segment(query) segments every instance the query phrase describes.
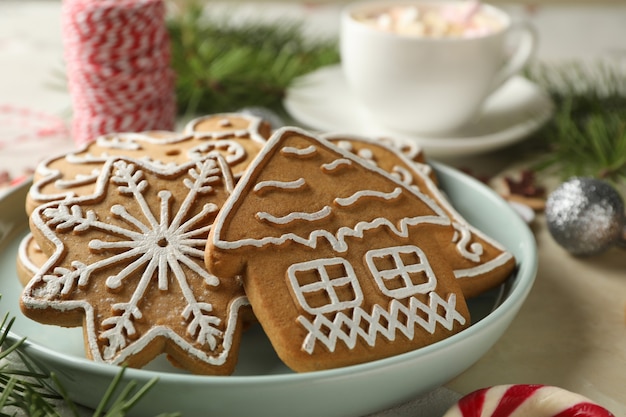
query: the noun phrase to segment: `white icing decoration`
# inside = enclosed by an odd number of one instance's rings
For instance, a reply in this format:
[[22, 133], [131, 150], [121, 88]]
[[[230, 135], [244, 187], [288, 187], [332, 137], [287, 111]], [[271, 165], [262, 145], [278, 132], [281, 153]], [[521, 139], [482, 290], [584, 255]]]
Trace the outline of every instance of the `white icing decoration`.
[[35, 181], [29, 190], [29, 198], [38, 203], [65, 199], [73, 197], [77, 194], [71, 191], [60, 193], [43, 193], [42, 190], [46, 185], [59, 179], [62, 175], [60, 171], [55, 169], [51, 169], [47, 166], [59, 157], [54, 157], [42, 162], [37, 168], [37, 172], [42, 179]]
[[232, 125], [231, 121], [227, 118], [225, 118], [219, 121], [219, 126], [222, 127], [228, 127], [232, 126]]
[[[420, 146], [418, 145], [416, 141], [408, 140], [393, 145], [399, 148], [404, 155], [411, 161], [413, 161], [421, 154], [422, 150]], [[425, 164], [419, 164], [422, 165], [427, 165]]]
[[[182, 142], [191, 139], [191, 135], [183, 133], [176, 133], [168, 131], [151, 131], [149, 132], [126, 132], [100, 136], [96, 140], [96, 145], [106, 148], [138, 151], [143, 149], [142, 142], [158, 145], [171, 144]], [[89, 147], [88, 144], [85, 149]]]
[[[128, 345], [115, 357], [108, 361], [100, 354], [97, 341], [97, 335], [93, 332], [86, 334], [87, 344], [93, 356], [93, 360], [97, 362], [105, 362], [116, 365], [122, 365], [131, 357], [140, 352], [155, 339], [166, 338], [182, 348], [191, 355], [206, 363], [216, 366], [224, 364], [228, 358], [232, 349], [233, 336], [237, 327], [239, 312], [242, 307], [250, 305], [247, 297], [241, 296], [234, 299], [231, 303], [225, 323], [225, 330], [223, 334], [222, 345], [223, 349], [216, 355], [209, 355], [206, 351], [196, 348], [178, 334], [166, 326], [154, 326], [139, 339]], [[56, 310], [66, 310], [81, 309], [85, 311], [86, 322], [94, 322], [94, 311], [91, 305], [83, 301], [67, 301], [62, 304], [58, 302], [50, 303]], [[33, 304], [32, 299], [27, 297], [25, 301]]]
[[[287, 273], [293, 291], [299, 304], [308, 312], [312, 314], [322, 314], [336, 312], [343, 310], [360, 306], [363, 301], [363, 294], [359, 284], [358, 279], [350, 263], [343, 258], [337, 257], [338, 258], [320, 259], [294, 264], [288, 268]], [[310, 306], [307, 300], [307, 294], [320, 292], [321, 290], [328, 299], [328, 303], [321, 306]], [[335, 290], [336, 287], [346, 287], [349, 286], [353, 294], [353, 298], [349, 300], [340, 300]], [[343, 269], [346, 275], [330, 277], [326, 268], [330, 266], [335, 266], [340, 265]], [[313, 275], [317, 281], [311, 282], [305, 281], [306, 283], [301, 284], [298, 278], [300, 274]]]
[[68, 189], [95, 183], [100, 173], [99, 169], [94, 169], [90, 175], [77, 174], [75, 178], [71, 179], [60, 179], [54, 182], [55, 187], [61, 189]]
[[401, 166], [394, 166], [391, 174], [405, 184], [410, 185], [413, 183], [414, 179], [410, 171], [410, 170], [407, 169]]
[[[136, 158], [129, 155], [113, 155], [105, 151], [101, 150], [99, 154], [94, 154], [89, 150], [95, 150], [93, 146], [99, 146], [104, 149], [123, 151], [128, 154], [128, 151], [143, 151], [142, 143], [148, 143], [161, 146], [166, 145], [180, 145], [194, 138], [188, 134], [175, 134], [171, 132], [161, 132], [161, 137], [154, 137], [149, 134], [139, 133], [118, 133], [108, 136], [101, 136], [93, 143], [86, 145], [77, 151], [63, 155], [52, 157], [44, 161], [37, 166], [37, 172], [41, 179], [34, 182], [30, 189], [29, 194], [33, 201], [42, 202], [61, 200], [77, 196], [71, 189], [80, 186], [86, 185], [94, 180], [101, 167], [111, 160], [123, 157], [128, 160], [143, 164], [159, 173], [166, 175], [177, 169], [179, 165], [173, 162], [166, 162], [152, 159], [149, 155], [139, 153]], [[51, 169], [49, 165], [57, 161], [61, 161], [77, 165], [95, 164], [99, 166], [91, 171], [94, 177], [77, 174], [75, 178], [63, 178], [66, 173], [56, 169]], [[53, 182], [56, 188], [69, 190], [67, 192], [59, 193], [42, 192], [45, 186]], [[203, 159], [205, 155], [195, 154], [190, 156], [191, 161]]]
[[453, 222], [453, 226], [455, 230], [455, 233], [452, 241], [457, 243], [456, 245], [457, 249], [463, 257], [476, 263], [480, 262], [481, 256], [483, 253], [483, 248], [481, 244], [477, 242], [471, 243], [472, 236], [472, 232], [467, 224], [457, 222]]
[[275, 224], [284, 225], [298, 220], [302, 220], [310, 222], [318, 221], [329, 217], [332, 213], [330, 206], [326, 206], [321, 209], [317, 211], [312, 213], [300, 212], [293, 212], [281, 217], [274, 216], [268, 213], [264, 212], [260, 212], [256, 213], [256, 217], [260, 220]]
[[317, 153], [317, 148], [313, 145], [311, 145], [305, 148], [287, 147], [283, 147], [280, 152], [285, 155], [292, 155], [300, 157], [312, 156]]
[[353, 147], [352, 143], [346, 140], [341, 140], [337, 142], [336, 141], [336, 146], [337, 146], [342, 149], [352, 152], [353, 148]]
[[[20, 260], [21, 265], [26, 269], [27, 269], [30, 274], [34, 276], [40, 268], [34, 264], [31, 259], [28, 255], [28, 249], [31, 244], [35, 244], [33, 235], [29, 232], [21, 241], [18, 248], [18, 256]], [[36, 245], [36, 251], [41, 251], [40, 248]]]
[[211, 139], [220, 141], [226, 138], [236, 137], [243, 138], [247, 138], [251, 133], [247, 130], [234, 130], [232, 131], [225, 131], [219, 132], [221, 131], [207, 132], [196, 132], [195, 136], [198, 138], [207, 139]]
[[[415, 140], [404, 140], [396, 138], [374, 138], [352, 134], [347, 135], [342, 133], [330, 132], [322, 135], [323, 138], [332, 142], [339, 147], [350, 151], [354, 153], [354, 148], [351, 142], [359, 142], [367, 144], [373, 144], [392, 150], [411, 162], [414, 163], [415, 159], [420, 156], [422, 150]], [[359, 154], [360, 157], [373, 161], [373, 154], [369, 157]]]
[[512, 254], [507, 252], [503, 252], [495, 258], [489, 261], [483, 263], [477, 266], [472, 267], [464, 269], [458, 269], [454, 271], [455, 278], [470, 278], [482, 275], [491, 271], [505, 264], [512, 258]]
[[244, 147], [239, 143], [233, 140], [227, 140], [225, 139], [217, 141], [204, 143], [189, 150], [188, 153], [189, 160], [198, 160], [208, 156], [222, 155], [225, 153], [225, 159], [231, 167], [245, 160], [247, 153]]
[[[248, 114], [238, 113], [222, 113], [220, 114], [214, 114], [197, 118], [192, 120], [187, 123], [184, 129], [185, 133], [195, 135], [193, 136], [200, 139], [204, 138], [219, 139], [233, 136], [238, 137], [248, 137], [252, 140], [259, 143], [265, 143], [266, 139], [260, 134], [260, 129], [263, 119], [259, 117]], [[246, 129], [232, 130], [226, 130], [222, 132], [198, 131], [196, 129], [199, 124], [208, 119], [215, 118], [217, 117], [221, 120], [227, 120], [231, 118], [248, 120], [248, 126]]]
[[102, 163], [112, 157], [108, 152], [103, 152], [99, 155], [94, 155], [90, 152], [83, 153], [77, 152], [79, 153], [70, 153], [66, 155], [64, 159], [69, 163], [74, 164], [81, 164]]
[[302, 189], [306, 186], [306, 182], [303, 177], [292, 181], [278, 181], [274, 180], [270, 181], [263, 181], [256, 184], [253, 189], [254, 192], [260, 195], [262, 195], [269, 190], [298, 190]]
[[364, 159], [374, 162], [373, 159], [373, 154], [371, 150], [365, 148], [358, 151], [358, 156]]
[[225, 249], [234, 249], [246, 246], [261, 247], [267, 245], [281, 245], [290, 240], [295, 242], [315, 249], [319, 238], [325, 238], [336, 252], [345, 252], [348, 248], [346, 238], [351, 237], [362, 238], [366, 231], [375, 229], [385, 226], [393, 233], [400, 237], [405, 238], [409, 236], [409, 227], [421, 224], [429, 224], [450, 225], [449, 219], [433, 215], [434, 216], [421, 216], [401, 219], [399, 227], [393, 222], [384, 218], [377, 218], [371, 221], [357, 223], [354, 228], [346, 227], [342, 227], [337, 230], [336, 234], [325, 230], [316, 230], [311, 232], [308, 237], [304, 238], [294, 233], [288, 233], [278, 237], [264, 237], [259, 239], [251, 238], [246, 238], [235, 241], [216, 241], [215, 246]]
[[321, 167], [323, 172], [329, 174], [333, 173], [341, 169], [342, 168], [348, 167], [352, 165], [352, 163], [350, 160], [343, 158], [339, 158], [330, 163], [324, 164]]
[[[105, 165], [111, 180], [122, 195], [128, 195], [139, 206], [142, 217], [136, 218], [120, 205], [113, 205], [110, 209], [111, 214], [127, 223], [129, 227], [101, 222], [92, 210], [83, 211], [79, 203], [88, 199], [84, 197], [40, 207], [33, 214], [34, 225], [56, 246], [55, 253], [27, 286], [22, 297], [23, 304], [32, 309], [51, 308], [62, 311], [81, 309], [86, 313], [86, 336], [91, 353], [95, 360], [118, 364], [145, 348], [155, 338], [166, 337], [203, 361], [215, 365], [223, 364], [229, 355], [240, 307], [249, 304], [246, 297], [240, 297], [231, 302], [224, 333], [216, 327], [222, 320], [210, 314], [213, 307], [209, 303], [197, 301], [183, 269], [183, 265], [191, 270], [212, 287], [220, 282], [197, 262], [203, 260], [207, 234], [212, 225], [205, 225], [208, 214], [216, 212], [218, 208], [214, 203], [206, 203], [199, 212], [190, 217], [191, 210], [201, 196], [214, 192], [213, 185], [220, 180], [218, 162], [214, 159], [207, 159], [181, 166], [178, 172], [187, 172], [182, 183], [188, 190], [177, 212], [171, 217], [170, 190], [158, 191], [159, 202], [158, 213], [153, 213], [144, 196], [148, 184], [141, 169], [126, 160], [112, 160]], [[170, 328], [155, 326], [137, 340], [131, 336], [137, 332], [133, 322], [142, 317], [140, 302], [154, 275], [157, 277], [157, 284], [160, 290], [167, 290], [169, 283], [177, 283], [187, 304], [181, 318], [188, 322], [187, 333], [200, 344], [208, 346], [212, 350], [216, 349], [218, 336], [222, 338], [223, 350], [212, 357], [203, 350], [196, 348]], [[103, 319], [101, 323], [107, 329], [97, 336], [93, 324], [95, 319], [93, 307], [85, 300], [64, 299], [63, 295], [71, 294], [75, 287], [86, 285], [94, 272], [124, 261], [128, 264], [105, 282], [111, 288], [122, 286], [132, 270], [142, 270], [140, 279], [129, 301], [113, 304], [111, 309], [117, 313]], [[88, 244], [95, 251], [113, 249], [113, 256], [88, 264], [74, 260], [69, 268], [55, 267], [56, 263], [65, 253], [64, 245], [52, 230], [70, 229], [78, 233], [92, 228], [117, 237], [115, 241], [92, 240]], [[101, 194], [109, 176], [100, 176], [97, 188]], [[100, 355], [97, 339], [106, 339], [109, 344]], [[174, 281], [166, 280], [169, 272]], [[230, 170], [222, 174], [230, 178]]]
[[[213, 155], [219, 166], [219, 168], [222, 173], [227, 172], [231, 172], [229, 163], [226, 160], [221, 154]], [[232, 194], [235, 186], [235, 181], [232, 175], [223, 175], [224, 186], [228, 194]]]
[[[429, 292], [429, 304], [425, 304], [414, 297], [410, 297], [408, 308], [395, 298], [390, 302], [388, 311], [376, 303], [373, 307], [370, 314], [361, 308], [353, 308], [351, 316], [343, 312], [336, 313], [332, 320], [322, 314], [317, 314], [312, 322], [303, 316], [298, 316], [298, 322], [309, 332], [303, 341], [302, 348], [307, 353], [312, 354], [317, 343], [324, 345], [329, 351], [334, 352], [339, 341], [343, 342], [350, 349], [354, 348], [359, 338], [371, 346], [375, 345], [379, 334], [388, 340], [394, 341], [398, 331], [404, 334], [408, 339], [413, 340], [416, 334], [416, 326], [431, 334], [435, 332], [438, 323], [448, 330], [452, 330], [455, 321], [463, 325], [467, 321], [456, 309], [456, 294], [450, 293], [446, 301], [435, 292]], [[442, 314], [438, 313], [443, 310]]]
[[101, 147], [105, 148], [109, 148], [127, 150], [138, 150], [142, 148], [134, 139], [141, 136], [138, 134], [128, 133], [126, 134], [116, 134], [105, 136], [99, 136], [96, 140], [96, 144]]
[[[140, 341], [136, 341], [129, 345], [117, 356], [108, 362], [117, 365], [123, 364], [127, 358], [136, 354], [145, 348], [149, 343], [158, 338], [167, 338], [185, 350], [191, 355], [206, 363], [218, 366], [224, 364], [230, 354], [232, 347], [233, 336], [237, 327], [238, 316], [241, 308], [250, 304], [247, 298], [242, 296], [234, 299], [231, 303], [223, 334], [222, 345], [223, 349], [218, 355], [210, 355], [205, 351], [197, 348], [191, 345], [179, 335], [167, 327], [161, 326], [155, 326], [142, 336]], [[89, 335], [89, 345], [94, 347], [91, 350], [97, 352], [97, 348], [95, 335]], [[88, 319], [93, 317], [93, 309], [88, 304], [86, 309]], [[103, 357], [99, 356], [93, 358], [97, 361], [104, 361]]]
[[333, 202], [340, 206], [346, 207], [357, 203], [361, 199], [370, 197], [377, 198], [390, 201], [399, 198], [402, 194], [402, 188], [398, 187], [391, 192], [383, 192], [372, 190], [362, 190], [355, 193], [352, 196], [345, 198], [336, 197]]
[[411, 165], [421, 174], [422, 177], [429, 177], [432, 173], [433, 170], [431, 166], [427, 164], [419, 163], [416, 162]]
[[[413, 245], [404, 245], [406, 246], [391, 247], [372, 250], [368, 251], [365, 258], [367, 266], [374, 277], [376, 283], [382, 293], [393, 298], [402, 299], [417, 294], [425, 294], [435, 289], [437, 284], [437, 280], [425, 254], [421, 249]], [[393, 267], [385, 270], [379, 270], [376, 265], [376, 259], [387, 258], [392, 260]], [[414, 255], [415, 263], [407, 264], [401, 255], [405, 255], [410, 254]], [[386, 283], [392, 279], [396, 284], [401, 284], [401, 286], [392, 288], [388, 288]], [[425, 282], [417, 283], [413, 282], [414, 276], [427, 278]]]

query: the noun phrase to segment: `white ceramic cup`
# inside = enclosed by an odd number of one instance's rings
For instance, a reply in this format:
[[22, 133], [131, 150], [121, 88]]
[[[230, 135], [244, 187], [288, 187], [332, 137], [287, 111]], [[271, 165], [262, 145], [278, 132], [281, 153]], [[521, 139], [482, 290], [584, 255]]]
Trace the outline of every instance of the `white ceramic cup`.
[[[377, 0], [350, 4], [343, 9], [341, 17], [340, 43], [341, 63], [346, 80], [353, 94], [370, 111], [373, 118], [386, 127], [413, 133], [426, 133], [434, 135], [457, 131], [477, 117], [486, 99], [506, 81], [519, 72], [533, 55], [537, 44], [537, 35], [531, 25], [525, 22], [513, 23], [509, 15], [500, 9], [483, 3], [484, 12], [501, 19], [502, 29], [482, 36], [458, 38], [446, 37], [433, 38], [409, 36], [383, 31], [356, 19], [356, 14], [363, 13], [379, 12], [398, 5], [422, 5], [441, 6], [453, 3], [446, 1], [391, 1]], [[509, 51], [514, 40], [513, 52]]]

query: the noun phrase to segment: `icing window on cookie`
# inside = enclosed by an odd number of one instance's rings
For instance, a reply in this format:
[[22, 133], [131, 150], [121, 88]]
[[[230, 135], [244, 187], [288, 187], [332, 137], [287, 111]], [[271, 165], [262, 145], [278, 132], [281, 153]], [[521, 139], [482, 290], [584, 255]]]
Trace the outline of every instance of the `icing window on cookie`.
[[290, 266], [287, 272], [290, 283], [298, 303], [308, 312], [312, 314], [322, 314], [336, 312], [347, 309], [357, 307], [363, 302], [363, 295], [355, 273], [349, 262], [342, 258], [335, 258], [321, 259], [299, 263]]
[[436, 277], [423, 251], [415, 246], [408, 245], [372, 250], [366, 253], [366, 262], [381, 292], [388, 296], [400, 299], [416, 294], [424, 294], [434, 290], [436, 286]]

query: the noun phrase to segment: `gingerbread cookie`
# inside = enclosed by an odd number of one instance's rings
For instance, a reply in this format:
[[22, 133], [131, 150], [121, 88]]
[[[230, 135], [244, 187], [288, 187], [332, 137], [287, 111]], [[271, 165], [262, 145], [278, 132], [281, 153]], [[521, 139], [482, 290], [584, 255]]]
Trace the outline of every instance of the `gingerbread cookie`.
[[386, 171], [407, 185], [420, 191], [432, 198], [446, 213], [450, 219], [455, 230], [453, 237], [453, 245], [442, 245], [466, 298], [473, 297], [500, 284], [510, 276], [516, 265], [514, 256], [499, 243], [467, 222], [453, 207], [437, 186], [435, 176], [431, 167], [422, 161], [408, 158], [406, 153], [400, 152], [398, 147], [356, 136], [342, 135], [327, 135], [326, 137], [334, 143]]
[[382, 170], [325, 140], [296, 128], [282, 128], [275, 133], [244, 175], [218, 215], [210, 234], [206, 254], [208, 270], [225, 281], [242, 281], [256, 315], [281, 359], [294, 371], [309, 371], [343, 366], [370, 361], [413, 350], [453, 335], [469, 325], [470, 319], [462, 292], [438, 242], [451, 240], [454, 233], [449, 217], [432, 199]]
[[115, 133], [102, 136], [78, 151], [50, 158], [40, 164], [36, 170], [33, 183], [26, 200], [26, 210], [29, 215], [38, 205], [76, 196], [88, 195], [94, 192], [94, 187], [103, 164], [112, 157], [123, 157], [146, 164], [154, 170], [166, 171], [175, 166], [216, 154], [221, 154], [236, 177], [244, 170], [263, 145], [270, 133], [268, 124], [258, 117], [228, 113], [212, 115], [190, 121], [183, 133], [157, 131], [138, 133]]
[[84, 326], [86, 354], [94, 361], [140, 367], [165, 352], [176, 365], [200, 374], [230, 374], [235, 366], [241, 334], [242, 308], [249, 304], [237, 280], [222, 280], [208, 273], [203, 262], [207, 236], [216, 214], [232, 190], [234, 180], [223, 155], [214, 155], [169, 168], [156, 169], [152, 163], [122, 158], [108, 160], [102, 165], [92, 194], [37, 206], [31, 217], [31, 231], [44, 252], [52, 254], [23, 290], [21, 305], [23, 313], [36, 321], [63, 326]]

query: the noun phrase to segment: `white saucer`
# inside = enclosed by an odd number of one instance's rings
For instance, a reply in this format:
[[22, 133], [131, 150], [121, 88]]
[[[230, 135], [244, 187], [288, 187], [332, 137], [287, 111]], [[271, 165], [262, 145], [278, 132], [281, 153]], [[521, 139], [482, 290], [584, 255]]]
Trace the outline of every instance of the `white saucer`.
[[373, 137], [384, 136], [417, 141], [429, 156], [458, 156], [482, 153], [499, 149], [523, 140], [549, 120], [553, 112], [553, 104], [549, 96], [536, 85], [525, 78], [518, 76], [510, 80], [489, 98], [482, 113], [476, 121], [453, 134], [442, 137], [431, 137], [393, 130], [380, 125], [376, 122], [365, 107], [350, 93], [339, 64], [322, 68], [296, 80], [288, 90], [284, 102], [285, 108], [296, 121], [312, 129], [328, 132], [340, 132]]

